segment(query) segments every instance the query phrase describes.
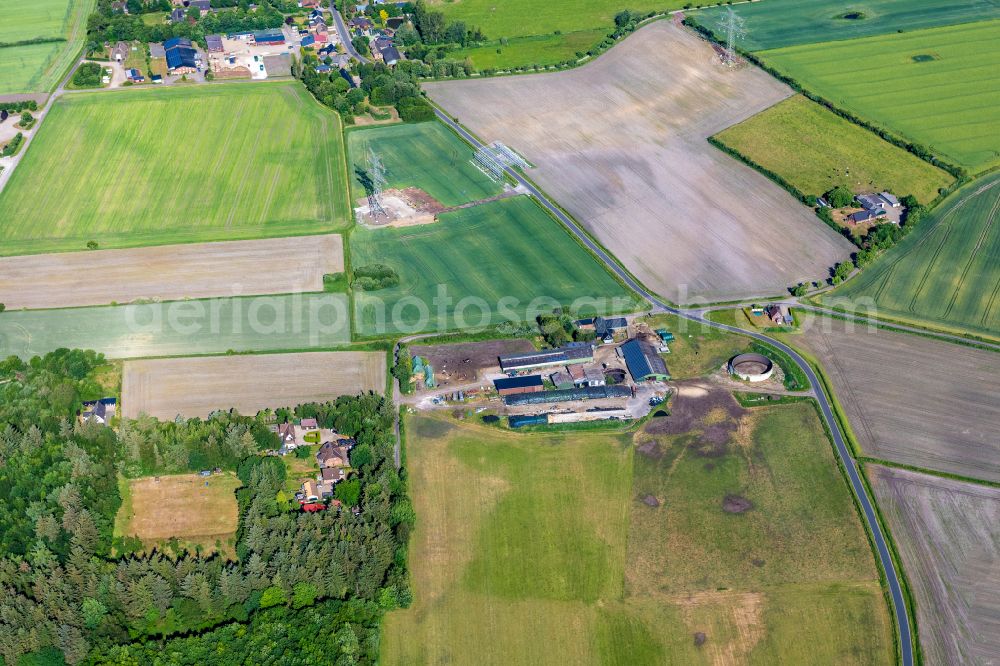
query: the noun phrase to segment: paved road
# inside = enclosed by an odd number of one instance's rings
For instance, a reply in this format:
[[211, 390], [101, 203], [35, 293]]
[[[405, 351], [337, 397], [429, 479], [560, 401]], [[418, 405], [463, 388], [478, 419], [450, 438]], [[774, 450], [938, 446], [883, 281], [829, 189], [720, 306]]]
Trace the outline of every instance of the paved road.
[[357, 51], [352, 44], [350, 33], [340, 13], [337, 9], [335, 3], [331, 2], [330, 10], [333, 16], [336, 28], [347, 54], [362, 63], [366, 63], [371, 62]]
[[[634, 291], [653, 305], [656, 310], [671, 313], [699, 323], [755, 338], [783, 351], [803, 370], [813, 387], [825, 421], [833, 437], [837, 454], [847, 474], [851, 486], [874, 541], [878, 557], [885, 573], [891, 596], [900, 643], [901, 661], [904, 666], [912, 666], [914, 659], [912, 648], [911, 627], [899, 575], [895, 567], [872, 501], [829, 402], [813, 369], [797, 352], [788, 346], [763, 334], [745, 330], [712, 321], [705, 318], [706, 310], [682, 310], [666, 304], [642, 286], [583, 231], [576, 222], [555, 205], [531, 183], [513, 169], [507, 169], [507, 173], [523, 186], [547, 209], [558, 219], [611, 270]], [[479, 149], [483, 144], [445, 113], [435, 107], [437, 116], [473, 146]]]

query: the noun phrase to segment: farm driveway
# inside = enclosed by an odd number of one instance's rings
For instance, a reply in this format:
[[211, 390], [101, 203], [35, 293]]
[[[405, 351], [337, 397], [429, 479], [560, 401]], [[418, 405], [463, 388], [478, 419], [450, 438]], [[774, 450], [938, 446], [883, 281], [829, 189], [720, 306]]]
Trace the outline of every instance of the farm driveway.
[[9, 308], [54, 308], [126, 303], [139, 299], [174, 300], [220, 296], [317, 292], [323, 290], [323, 274], [342, 272], [344, 267], [342, 238], [338, 234], [277, 239], [218, 242], [142, 248], [8, 257], [0, 257], [0, 302]]
[[792, 91], [756, 68], [729, 70], [720, 64], [710, 44], [666, 20], [648, 25], [592, 63], [569, 72], [425, 84], [431, 98], [485, 141], [502, 140], [537, 166], [527, 174], [580, 221], [650, 289], [677, 303], [726, 300], [777, 294], [798, 281], [826, 277], [828, 268], [849, 255], [852, 245], [817, 220], [811, 211], [763, 176], [711, 146], [706, 138], [792, 95]]

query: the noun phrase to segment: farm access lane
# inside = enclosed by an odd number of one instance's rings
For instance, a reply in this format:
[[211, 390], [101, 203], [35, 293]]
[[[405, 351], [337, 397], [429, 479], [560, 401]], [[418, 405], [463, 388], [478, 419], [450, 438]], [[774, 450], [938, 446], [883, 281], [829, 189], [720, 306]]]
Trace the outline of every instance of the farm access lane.
[[[667, 312], [705, 325], [741, 335], [746, 335], [780, 349], [792, 359], [806, 375], [815, 392], [825, 422], [834, 440], [837, 455], [846, 472], [851, 486], [876, 547], [878, 559], [885, 574], [891, 597], [898, 632], [901, 662], [905, 666], [912, 666], [914, 661], [911, 625], [900, 579], [872, 501], [831, 406], [812, 367], [791, 347], [764, 334], [741, 329], [707, 319], [705, 309], [688, 310], [670, 306], [648, 291], [641, 285], [581, 229], [579, 225], [552, 202], [537, 188], [517, 171], [509, 167], [504, 170], [533, 195], [537, 201], [561, 222], [595, 255], [630, 288], [653, 305], [656, 310]], [[439, 108], [435, 107], [436, 116], [477, 150], [484, 146], [477, 138]]]

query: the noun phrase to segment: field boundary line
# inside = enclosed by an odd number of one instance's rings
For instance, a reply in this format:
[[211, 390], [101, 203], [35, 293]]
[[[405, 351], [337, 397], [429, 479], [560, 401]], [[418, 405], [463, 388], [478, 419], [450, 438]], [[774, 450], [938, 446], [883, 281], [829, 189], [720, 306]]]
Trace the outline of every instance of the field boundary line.
[[889, 468], [901, 469], [930, 476], [993, 488], [1000, 488], [1000, 481], [996, 481], [938, 470], [886, 459], [868, 456], [859, 456], [857, 461]]

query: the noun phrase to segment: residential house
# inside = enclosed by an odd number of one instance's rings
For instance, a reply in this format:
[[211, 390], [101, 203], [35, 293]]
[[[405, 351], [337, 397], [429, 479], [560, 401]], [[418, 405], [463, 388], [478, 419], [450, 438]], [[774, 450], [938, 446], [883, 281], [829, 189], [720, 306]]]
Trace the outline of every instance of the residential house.
[[665, 363], [653, 346], [646, 342], [636, 339], [631, 339], [620, 347], [630, 374], [636, 382], [648, 380], [669, 380], [669, 373]]
[[315, 67], [315, 71], [318, 73], [330, 73], [332, 70], [331, 66], [324, 64], [320, 64]]
[[613, 343], [615, 335], [623, 331], [627, 330], [627, 320], [623, 317], [609, 318], [599, 317], [595, 317], [593, 322], [595, 333], [595, 337], [605, 343]]
[[765, 308], [765, 315], [774, 323], [780, 325], [792, 325], [794, 321], [790, 313], [788, 306], [775, 304], [776, 305], [770, 305]]
[[171, 11], [170, 16], [170, 23], [178, 23], [182, 22], [186, 20], [186, 11], [182, 8], [176, 8]]
[[299, 7], [304, 8], [315, 8], [318, 4], [318, 0], [301, 0], [298, 4]]
[[331, 486], [346, 478], [346, 474], [343, 467], [323, 467], [320, 472], [320, 481]]
[[407, 19], [404, 17], [392, 17], [386, 20], [386, 27], [394, 31], [398, 30], [402, 26], [407, 23]]
[[521, 376], [509, 378], [503, 378], [494, 380], [494, 384], [497, 392], [502, 396], [522, 393], [543, 391], [543, 383], [541, 375], [531, 375], [529, 376]]
[[402, 59], [402, 55], [400, 53], [393, 45], [389, 44], [388, 46], [384, 46], [378, 49], [379, 56], [384, 63], [389, 66], [392, 66], [396, 64]]
[[91, 422], [106, 425], [111, 418], [115, 416], [117, 409], [117, 403], [115, 398], [103, 398], [96, 401], [83, 402], [83, 409], [80, 417], [83, 422]]
[[302, 485], [302, 491], [303, 499], [309, 502], [317, 502], [320, 498], [319, 491], [316, 482], [311, 479], [305, 480]]
[[349, 452], [355, 443], [353, 439], [346, 438], [342, 438], [335, 443], [330, 441], [323, 443], [316, 455], [317, 462], [321, 468], [330, 467], [350, 467]]
[[850, 214], [847, 218], [849, 224], [855, 225], [868, 222], [873, 222], [879, 219], [884, 219], [888, 213], [883, 209], [879, 208], [874, 210], [863, 210]]
[[130, 49], [130, 45], [123, 41], [118, 41], [111, 51], [111, 60], [118, 63], [122, 63], [127, 59]]
[[371, 20], [365, 17], [355, 17], [348, 22], [348, 27], [355, 36], [363, 37], [367, 37], [371, 36], [374, 25]]
[[208, 53], [222, 53], [224, 49], [221, 35], [217, 34], [207, 35], [205, 36]]
[[211, 11], [211, 4], [210, 0], [190, 0], [189, 7], [196, 7], [203, 13]]
[[294, 426], [291, 422], [286, 422], [282, 424], [273, 426], [271, 431], [276, 433], [282, 445], [288, 446], [290, 443], [294, 449], [296, 440]]
[[303, 418], [300, 422], [300, 427], [305, 430], [314, 430], [318, 429], [318, 422], [316, 418]]

